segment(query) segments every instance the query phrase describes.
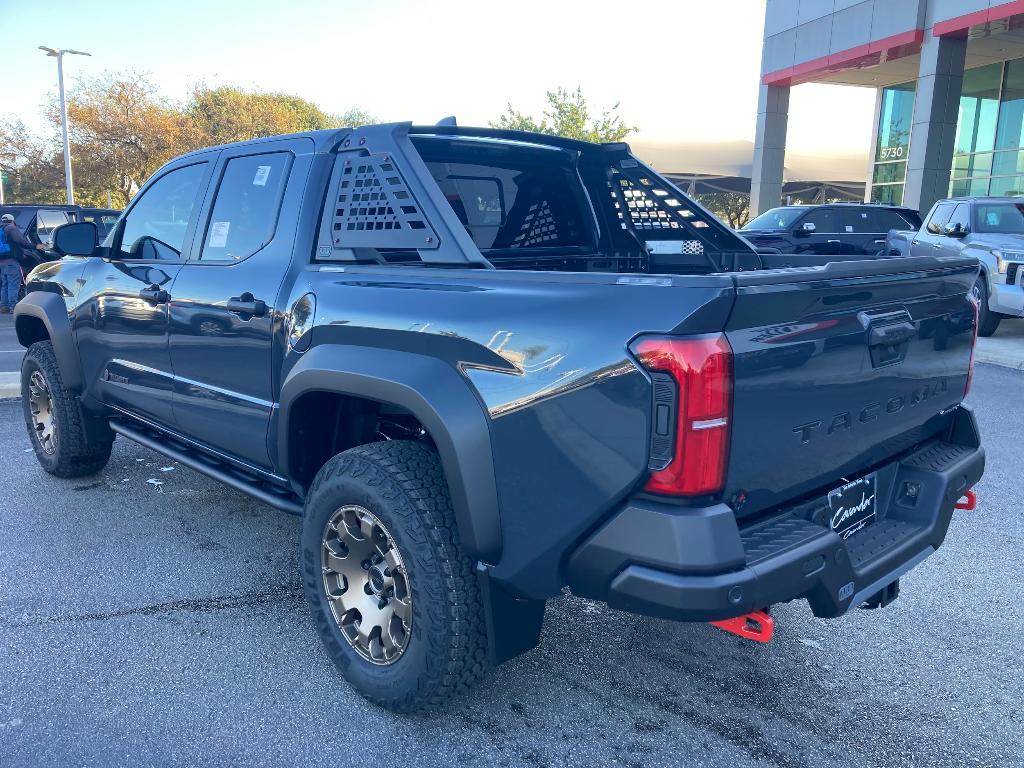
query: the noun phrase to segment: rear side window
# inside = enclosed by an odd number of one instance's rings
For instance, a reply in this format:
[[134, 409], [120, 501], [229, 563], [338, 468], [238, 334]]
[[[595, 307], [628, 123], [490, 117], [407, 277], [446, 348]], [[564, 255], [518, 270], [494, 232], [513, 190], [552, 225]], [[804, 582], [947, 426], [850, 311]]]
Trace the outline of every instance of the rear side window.
[[894, 229], [899, 230], [916, 229], [917, 227], [912, 222], [905, 218], [897, 211], [886, 209], [874, 209], [867, 212], [867, 216], [871, 233], [884, 234]]
[[36, 234], [40, 241], [46, 243], [50, 243], [52, 238], [52, 233], [55, 228], [69, 222], [70, 220], [68, 213], [62, 210], [41, 210], [37, 213], [36, 226]]
[[206, 261], [238, 261], [256, 253], [271, 241], [275, 231], [291, 155], [287, 151], [233, 158], [227, 162], [218, 188], [199, 258]]
[[941, 234], [944, 226], [949, 219], [955, 206], [951, 203], [943, 203], [936, 206], [927, 223], [926, 228], [930, 234]]
[[836, 233], [840, 231], [839, 224], [836, 210], [831, 208], [818, 208], [810, 211], [802, 221], [801, 225], [809, 223], [814, 224], [814, 230], [818, 233]]
[[485, 159], [478, 154], [460, 158], [458, 145], [445, 148], [449, 155], [443, 159], [431, 155], [429, 148], [421, 148], [427, 167], [456, 215], [481, 251], [493, 251], [550, 248], [592, 248], [593, 216], [585, 209], [582, 185], [574, 169], [549, 157], [534, 158], [528, 153], [494, 152]]
[[838, 227], [838, 232], [846, 234], [864, 234], [878, 231], [872, 228], [876, 224], [871, 218], [870, 211], [859, 207], [850, 206], [849, 208], [836, 209], [835, 214]]

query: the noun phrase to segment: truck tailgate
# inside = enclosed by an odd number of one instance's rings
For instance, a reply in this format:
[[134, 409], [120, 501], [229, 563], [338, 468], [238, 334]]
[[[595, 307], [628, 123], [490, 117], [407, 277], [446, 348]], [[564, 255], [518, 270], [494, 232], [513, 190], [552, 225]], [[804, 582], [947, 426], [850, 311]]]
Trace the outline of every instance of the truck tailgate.
[[967, 297], [979, 268], [974, 258], [926, 257], [835, 263], [805, 270], [762, 271], [736, 274], [736, 300], [725, 331], [734, 353], [733, 417], [725, 498], [742, 518], [835, 487], [940, 432], [950, 421], [945, 412], [964, 398], [973, 342], [974, 310]]

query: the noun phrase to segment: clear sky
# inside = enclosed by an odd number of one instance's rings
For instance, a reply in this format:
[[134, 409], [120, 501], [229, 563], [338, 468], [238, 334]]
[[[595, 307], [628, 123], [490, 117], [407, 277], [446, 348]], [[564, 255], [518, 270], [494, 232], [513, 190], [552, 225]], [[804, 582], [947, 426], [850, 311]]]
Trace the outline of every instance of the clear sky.
[[[454, 113], [462, 124], [485, 124], [501, 113], [508, 102], [525, 112], [540, 113], [547, 89], [581, 86], [592, 104], [621, 103], [622, 116], [640, 128], [638, 137], [659, 140], [729, 140], [753, 138], [765, 0], [618, 0], [519, 0], [515, 2], [444, 0], [177, 0], [173, 2], [97, 0], [87, 3], [58, 0], [0, 0], [0, 36], [3, 40], [3, 114], [42, 128], [40, 106], [55, 93], [56, 66], [37, 46], [76, 48], [91, 52], [92, 58], [66, 57], [66, 84], [81, 76], [134, 69], [147, 74], [170, 98], [183, 99], [193, 83], [230, 84], [296, 93], [335, 113], [355, 105], [382, 119], [430, 122]], [[789, 149], [813, 153], [867, 151], [874, 96], [870, 89], [804, 84], [792, 93]]]

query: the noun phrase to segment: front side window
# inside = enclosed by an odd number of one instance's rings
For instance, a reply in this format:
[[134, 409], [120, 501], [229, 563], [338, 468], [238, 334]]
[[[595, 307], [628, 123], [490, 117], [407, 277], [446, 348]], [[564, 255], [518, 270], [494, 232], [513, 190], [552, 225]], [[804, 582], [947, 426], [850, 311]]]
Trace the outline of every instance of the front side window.
[[206, 163], [198, 163], [173, 170], [159, 178], [144, 192], [125, 217], [115, 256], [124, 259], [151, 259], [174, 260], [180, 259], [186, 233], [200, 190], [200, 184], [206, 171]]
[[949, 202], [937, 205], [930, 217], [926, 226], [927, 231], [931, 234], [942, 234], [943, 228], [949, 219], [955, 206]]
[[968, 204], [964, 203], [957, 205], [946, 224], [943, 231], [954, 230], [961, 232], [966, 232], [970, 230], [970, 214]]
[[785, 229], [792, 225], [807, 209], [800, 207], [781, 207], [772, 209], [753, 219], [743, 226], [742, 230], [764, 230]]
[[274, 233], [289, 165], [290, 154], [286, 152], [273, 153], [232, 158], [227, 163], [219, 186], [200, 255], [200, 260], [238, 261], [254, 254], [270, 242]]
[[978, 204], [976, 211], [976, 232], [1015, 234], [1024, 234], [1024, 203], [994, 203], [990, 204]]

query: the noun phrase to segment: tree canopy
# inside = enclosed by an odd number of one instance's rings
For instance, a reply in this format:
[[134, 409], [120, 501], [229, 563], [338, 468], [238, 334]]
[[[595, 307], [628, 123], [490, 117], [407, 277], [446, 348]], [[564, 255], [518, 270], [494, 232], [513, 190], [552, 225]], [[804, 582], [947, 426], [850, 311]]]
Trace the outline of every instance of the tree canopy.
[[541, 119], [521, 113], [508, 104], [506, 111], [495, 121], [490, 123], [492, 127], [529, 131], [600, 143], [621, 141], [629, 134], [636, 131], [637, 127], [626, 124], [618, 113], [619, 103], [600, 112], [596, 117], [591, 115], [591, 109], [579, 86], [573, 92], [560, 87], [546, 93], [548, 106]]
[[[145, 76], [136, 73], [106, 74], [79, 82], [68, 94], [69, 127], [76, 201], [83, 205], [107, 206], [108, 196], [115, 207], [123, 207], [153, 172], [176, 155], [207, 146], [273, 135], [336, 127], [356, 127], [373, 121], [373, 117], [356, 107], [336, 116], [326, 112], [312, 102], [291, 94], [248, 90], [236, 86], [197, 84], [184, 104], [165, 99]], [[7, 202], [64, 202], [64, 181], [59, 108], [54, 100], [44, 112], [54, 131], [46, 137], [33, 136], [21, 122], [0, 122], [0, 163], [8, 180], [5, 189]]]

